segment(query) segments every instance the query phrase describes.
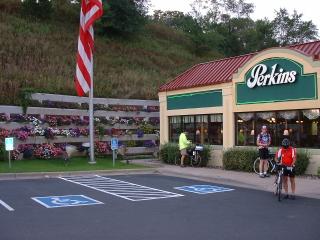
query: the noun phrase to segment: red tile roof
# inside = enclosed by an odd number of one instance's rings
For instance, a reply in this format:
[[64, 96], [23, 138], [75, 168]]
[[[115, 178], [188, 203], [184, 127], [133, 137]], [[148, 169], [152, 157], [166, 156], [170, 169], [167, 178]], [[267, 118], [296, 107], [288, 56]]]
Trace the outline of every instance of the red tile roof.
[[[194, 66], [179, 75], [171, 81], [161, 86], [159, 90], [160, 92], [177, 90], [198, 87], [219, 84], [233, 81], [232, 80], [232, 75], [242, 66], [247, 62], [254, 56], [260, 52], [243, 55], [217, 60], [205, 63], [201, 63]], [[291, 49], [308, 56], [312, 56], [316, 60], [320, 60], [320, 40], [312, 42], [293, 45], [285, 47]]]

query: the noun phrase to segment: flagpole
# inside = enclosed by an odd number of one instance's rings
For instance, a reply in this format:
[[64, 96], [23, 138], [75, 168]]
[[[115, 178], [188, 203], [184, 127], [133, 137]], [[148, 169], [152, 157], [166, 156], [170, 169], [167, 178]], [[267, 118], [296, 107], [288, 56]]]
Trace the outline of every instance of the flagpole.
[[93, 23], [102, 16], [103, 12], [102, 0], [81, 0], [80, 21], [80, 26], [78, 42], [77, 65], [75, 81], [76, 85], [76, 89], [79, 96], [83, 96], [89, 92], [89, 137], [90, 141], [89, 145], [90, 151], [90, 158], [89, 163], [94, 164], [96, 163], [94, 155], [94, 131], [93, 92], [94, 94], [93, 87], [93, 52], [94, 38]]
[[[93, 71], [91, 68], [92, 73], [91, 74], [91, 84], [89, 94], [89, 127], [90, 145], [90, 159], [89, 163], [91, 164], [95, 164], [96, 163], [94, 155], [94, 122], [93, 105]], [[92, 61], [93, 63], [93, 58]]]

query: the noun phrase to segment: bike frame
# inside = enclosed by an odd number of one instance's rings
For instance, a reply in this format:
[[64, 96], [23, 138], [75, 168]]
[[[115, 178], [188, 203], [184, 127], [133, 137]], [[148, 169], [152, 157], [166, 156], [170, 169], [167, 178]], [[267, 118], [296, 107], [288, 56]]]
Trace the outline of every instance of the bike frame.
[[278, 198], [278, 201], [281, 201], [281, 194], [283, 182], [284, 166], [280, 165], [277, 165], [277, 172], [275, 184], [276, 184], [276, 194]]
[[[193, 158], [198, 159], [198, 156], [200, 156], [200, 152], [202, 151], [198, 150], [194, 149], [196, 148], [190, 148], [192, 149], [187, 149], [187, 158], [188, 156], [190, 166], [195, 167], [192, 163], [193, 159]], [[181, 159], [181, 154], [179, 154], [179, 158], [180, 159]], [[177, 165], [178, 165], [176, 160], [175, 163]], [[180, 160], [179, 160], [179, 164], [180, 162]]]

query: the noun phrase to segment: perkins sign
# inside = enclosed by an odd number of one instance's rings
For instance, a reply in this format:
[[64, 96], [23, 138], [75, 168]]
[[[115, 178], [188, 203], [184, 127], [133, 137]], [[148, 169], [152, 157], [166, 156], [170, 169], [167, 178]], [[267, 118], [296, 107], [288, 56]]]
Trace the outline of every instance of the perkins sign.
[[301, 100], [310, 100], [318, 98], [317, 87], [317, 73], [304, 73], [303, 65], [290, 59], [284, 58], [268, 58], [254, 65], [245, 75], [243, 82], [236, 83], [236, 101], [237, 105], [246, 104], [290, 101]]
[[294, 83], [296, 80], [297, 71], [291, 70], [293, 71], [284, 71], [284, 69], [278, 67], [278, 64], [274, 64], [271, 68], [271, 73], [267, 74], [268, 70], [268, 66], [264, 64], [259, 64], [254, 67], [253, 68], [251, 72], [251, 76], [247, 81], [247, 85], [249, 88], [253, 88], [257, 86], [259, 87], [262, 86], [266, 86], [283, 84]]

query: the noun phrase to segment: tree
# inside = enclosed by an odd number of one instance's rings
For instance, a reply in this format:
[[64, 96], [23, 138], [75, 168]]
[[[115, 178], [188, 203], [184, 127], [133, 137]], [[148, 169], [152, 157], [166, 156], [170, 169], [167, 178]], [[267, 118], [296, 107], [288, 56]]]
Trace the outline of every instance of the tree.
[[139, 32], [146, 22], [147, 18], [146, 17], [149, 1], [145, 0], [110, 0], [103, 5], [104, 9], [104, 13], [99, 23], [97, 24], [99, 32], [105, 33], [108, 35], [114, 35], [118, 36], [127, 37], [134, 34], [134, 33]]
[[276, 41], [273, 29], [274, 29], [274, 26], [272, 22], [265, 18], [266, 19], [261, 20], [257, 20], [255, 23], [255, 33], [253, 39], [252, 37], [252, 42], [253, 42], [249, 47], [254, 51], [259, 51], [267, 48], [279, 46], [278, 42]]
[[192, 10], [191, 14], [199, 21], [202, 27], [209, 26], [213, 23], [216, 24], [224, 20], [227, 15], [230, 18], [248, 18], [250, 14], [254, 11], [254, 5], [251, 3], [247, 3], [243, 0], [196, 0], [191, 4]]
[[254, 21], [248, 16], [254, 11], [254, 5], [250, 3], [247, 3], [243, 0], [195, 0], [192, 5], [192, 14], [196, 19], [202, 28], [204, 34], [205, 42], [209, 43], [212, 47], [228, 56], [238, 55], [247, 52], [247, 45], [250, 40], [250, 36], [249, 32], [252, 32], [254, 28]]
[[177, 11], [166, 11], [156, 10], [153, 16], [153, 20], [164, 24], [175, 29], [181, 30], [189, 34], [198, 34], [202, 32], [202, 30], [200, 26], [197, 22], [192, 16], [188, 14], [184, 14], [183, 12]]
[[318, 30], [315, 25], [312, 21], [303, 21], [302, 18], [303, 14], [298, 14], [295, 9], [291, 17], [286, 9], [280, 8], [280, 10], [276, 12], [276, 16], [273, 22], [274, 28], [274, 32], [276, 39], [279, 43], [282, 46], [299, 43], [303, 43], [308, 41], [317, 39], [318, 34]]
[[251, 3], [247, 3], [243, 0], [224, 0], [223, 2], [225, 6], [225, 14], [227, 14], [236, 18], [249, 18], [250, 14], [253, 13], [254, 9], [254, 5]]
[[183, 12], [175, 11], [167, 11], [163, 12], [163, 11], [158, 10], [154, 12], [153, 19], [154, 21], [159, 22], [168, 26], [175, 29], [180, 30], [186, 33], [192, 41], [193, 45], [192, 49], [196, 55], [204, 55], [213, 50], [218, 48], [220, 42], [222, 37], [218, 34], [213, 31], [205, 32], [195, 18], [194, 18], [189, 14], [184, 14]]
[[49, 0], [24, 0], [22, 3], [22, 13], [23, 15], [28, 17], [42, 19], [40, 20], [50, 19], [53, 12], [52, 2]]

